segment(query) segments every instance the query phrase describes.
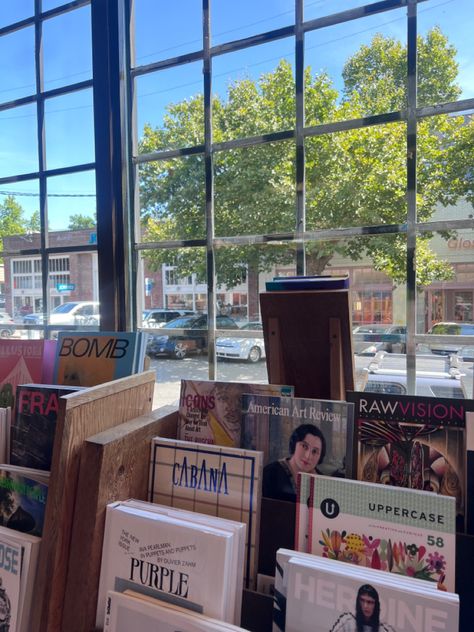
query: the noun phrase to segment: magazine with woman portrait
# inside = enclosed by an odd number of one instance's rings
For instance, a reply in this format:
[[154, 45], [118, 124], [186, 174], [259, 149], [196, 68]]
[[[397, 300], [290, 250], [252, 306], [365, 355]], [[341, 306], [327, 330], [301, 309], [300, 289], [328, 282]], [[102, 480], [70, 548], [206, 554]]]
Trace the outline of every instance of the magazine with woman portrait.
[[352, 462], [353, 404], [338, 401], [244, 394], [242, 398], [242, 433], [241, 448], [263, 451], [264, 463], [262, 493], [263, 497], [296, 502], [297, 478], [300, 471], [331, 476], [343, 477], [352, 475]]

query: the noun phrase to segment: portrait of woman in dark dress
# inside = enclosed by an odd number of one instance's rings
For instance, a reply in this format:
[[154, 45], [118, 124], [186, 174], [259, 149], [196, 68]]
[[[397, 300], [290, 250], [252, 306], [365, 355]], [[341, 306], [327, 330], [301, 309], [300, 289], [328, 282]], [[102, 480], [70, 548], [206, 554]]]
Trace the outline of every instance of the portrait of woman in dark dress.
[[302, 424], [295, 429], [291, 435], [289, 442], [289, 456], [285, 458], [270, 463], [265, 466], [263, 472], [263, 497], [296, 502], [296, 485], [298, 472], [320, 473], [317, 466], [322, 463], [326, 452], [326, 440], [320, 429], [312, 424]]

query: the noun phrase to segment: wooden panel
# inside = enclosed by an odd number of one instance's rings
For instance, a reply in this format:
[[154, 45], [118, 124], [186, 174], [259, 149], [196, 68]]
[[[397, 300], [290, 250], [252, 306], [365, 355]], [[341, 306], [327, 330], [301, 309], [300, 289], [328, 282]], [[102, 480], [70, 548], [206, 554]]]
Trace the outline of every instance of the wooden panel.
[[85, 438], [151, 411], [156, 372], [149, 371], [96, 386], [61, 398], [54, 444], [51, 473], [37, 579], [37, 596], [33, 605], [32, 630], [44, 632], [60, 632], [67, 573], [67, 569], [81, 448]]
[[[347, 290], [319, 291], [264, 292], [260, 294], [260, 301], [267, 359], [268, 382], [295, 386], [295, 395], [299, 397], [331, 399], [335, 391], [344, 394], [344, 389], [353, 390], [353, 364], [349, 294]], [[340, 350], [336, 354], [331, 346], [331, 336], [330, 327], [331, 319], [340, 319]], [[342, 383], [334, 384], [335, 379]]]
[[82, 450], [69, 560], [66, 591], [64, 603], [62, 630], [70, 632], [82, 632], [93, 629], [95, 621], [106, 505], [111, 502], [131, 498], [147, 500], [151, 438], [158, 435], [175, 438], [177, 426], [177, 412], [175, 407], [165, 406], [154, 411], [150, 414], [130, 421], [85, 440]]

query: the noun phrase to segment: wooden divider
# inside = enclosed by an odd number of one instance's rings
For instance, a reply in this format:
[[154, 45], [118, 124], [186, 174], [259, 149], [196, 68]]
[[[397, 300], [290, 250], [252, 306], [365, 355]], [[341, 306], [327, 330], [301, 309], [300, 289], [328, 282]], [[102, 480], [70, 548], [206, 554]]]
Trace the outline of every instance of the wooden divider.
[[69, 632], [86, 632], [94, 629], [95, 622], [106, 505], [111, 502], [131, 498], [146, 500], [148, 484], [151, 438], [157, 435], [176, 438], [177, 412], [175, 407], [165, 406], [149, 414], [127, 422], [89, 438], [83, 443], [73, 525], [61, 630]]
[[81, 450], [85, 439], [102, 431], [150, 412], [152, 408], [155, 374], [153, 370], [92, 387], [60, 398], [60, 407], [56, 429], [42, 541], [40, 552], [31, 623], [31, 632], [65, 632], [66, 628], [62, 628], [62, 618], [67, 576], [67, 568], [70, 549]]

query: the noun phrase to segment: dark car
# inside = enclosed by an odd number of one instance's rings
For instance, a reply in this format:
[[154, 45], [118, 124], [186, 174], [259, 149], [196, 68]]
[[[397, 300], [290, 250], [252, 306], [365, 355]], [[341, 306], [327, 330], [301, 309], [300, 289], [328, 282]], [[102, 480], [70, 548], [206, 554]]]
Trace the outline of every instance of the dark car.
[[[154, 335], [150, 336], [147, 346], [147, 353], [154, 356], [161, 355], [167, 355], [179, 359], [183, 359], [190, 353], [198, 353], [207, 351], [207, 314], [198, 314], [193, 316], [184, 316], [175, 319], [166, 324], [165, 330], [180, 329], [191, 330], [176, 335], [166, 333], [162, 335]], [[239, 328], [236, 322], [228, 316], [222, 315], [216, 316], [216, 329], [233, 329], [238, 330]]]

